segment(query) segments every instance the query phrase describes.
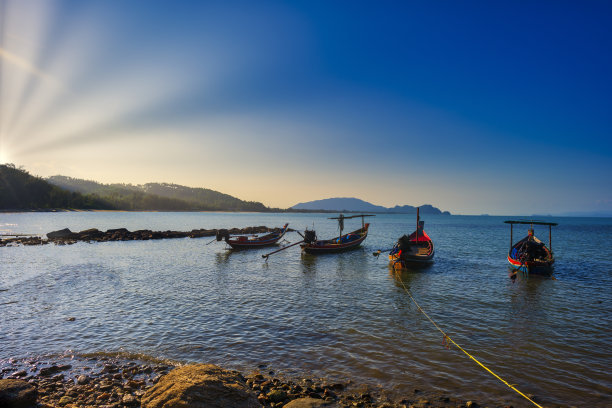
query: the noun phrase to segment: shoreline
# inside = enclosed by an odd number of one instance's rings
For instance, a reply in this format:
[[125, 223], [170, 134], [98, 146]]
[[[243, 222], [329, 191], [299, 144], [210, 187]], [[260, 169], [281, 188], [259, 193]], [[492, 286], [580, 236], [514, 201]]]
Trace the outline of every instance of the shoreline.
[[[101, 407], [110, 408], [137, 407], [141, 405], [141, 397], [163, 377], [174, 369], [192, 365], [143, 356], [120, 353], [93, 354], [0, 359], [0, 380], [21, 380], [33, 385], [37, 392], [37, 406], [41, 408], [53, 408]], [[233, 370], [257, 398], [262, 407], [278, 408], [300, 398], [312, 398], [336, 407], [417, 408], [433, 407], [448, 408], [479, 408], [478, 402], [461, 400], [441, 392], [416, 389], [409, 395], [393, 396], [391, 392], [363, 384], [357, 384], [349, 379], [341, 382], [312, 377], [288, 377], [277, 373], [266, 364], [261, 364], [250, 373], [243, 373]], [[486, 404], [490, 406], [510, 408], [510, 404], [494, 405]]]

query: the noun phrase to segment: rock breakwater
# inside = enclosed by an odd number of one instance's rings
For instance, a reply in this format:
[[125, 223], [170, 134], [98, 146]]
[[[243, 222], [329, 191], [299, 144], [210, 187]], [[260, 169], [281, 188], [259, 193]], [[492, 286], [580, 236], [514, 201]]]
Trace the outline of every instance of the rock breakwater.
[[[72, 232], [69, 228], [50, 232], [46, 234], [46, 239], [39, 236], [17, 236], [0, 239], [0, 247], [5, 246], [30, 245], [43, 245], [51, 243], [58, 245], [69, 245], [78, 242], [97, 242], [120, 241], [143, 240], [153, 240], [179, 238], [194, 238], [211, 237], [216, 236], [218, 229], [194, 229], [190, 231], [162, 231], [142, 230], [130, 231], [126, 228], [110, 229], [105, 231], [101, 231], [95, 228], [88, 229], [78, 232]], [[242, 228], [234, 228], [227, 230], [231, 235], [250, 234], [257, 234], [273, 232], [278, 232], [281, 228], [271, 228], [264, 226], [253, 226]], [[294, 231], [290, 229], [287, 231]]]

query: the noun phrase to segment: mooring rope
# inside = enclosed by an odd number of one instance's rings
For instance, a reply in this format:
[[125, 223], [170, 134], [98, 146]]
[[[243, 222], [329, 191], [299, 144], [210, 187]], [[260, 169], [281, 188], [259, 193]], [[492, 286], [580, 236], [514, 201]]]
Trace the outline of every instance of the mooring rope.
[[[472, 360], [506, 385], [520, 395], [526, 399], [534, 405], [539, 408], [544, 408], [535, 402], [530, 398], [491, 370], [473, 356], [466, 351], [447, 335], [429, 315], [425, 312], [414, 298], [408, 288], [405, 286], [403, 281], [400, 278], [399, 281], [405, 291], [417, 307], [424, 315], [436, 328], [439, 331], [443, 334], [445, 343], [447, 341], [453, 344], [460, 350], [465, 354]], [[398, 273], [394, 269], [394, 273]]]

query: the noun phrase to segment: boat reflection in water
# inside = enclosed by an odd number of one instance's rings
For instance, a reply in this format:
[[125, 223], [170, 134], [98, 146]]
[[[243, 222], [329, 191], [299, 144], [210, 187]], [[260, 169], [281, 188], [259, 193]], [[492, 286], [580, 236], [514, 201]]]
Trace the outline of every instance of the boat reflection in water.
[[424, 263], [420, 264], [412, 264], [406, 267], [398, 267], [399, 263], [389, 263], [388, 267], [390, 276], [396, 281], [397, 286], [403, 288], [402, 284], [409, 288], [410, 283], [414, 281], [414, 279], [431, 268], [432, 264], [431, 263], [427, 264]]

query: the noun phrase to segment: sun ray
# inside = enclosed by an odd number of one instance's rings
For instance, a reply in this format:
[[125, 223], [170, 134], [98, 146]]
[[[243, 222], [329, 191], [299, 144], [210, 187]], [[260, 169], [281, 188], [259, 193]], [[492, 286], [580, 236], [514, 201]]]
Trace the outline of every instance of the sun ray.
[[33, 75], [48, 85], [54, 88], [54, 89], [63, 91], [66, 89], [63, 83], [56, 78], [51, 75], [46, 73], [38, 68], [33, 64], [26, 60], [6, 50], [7, 49], [0, 48], [0, 58], [24, 70], [30, 74]]

